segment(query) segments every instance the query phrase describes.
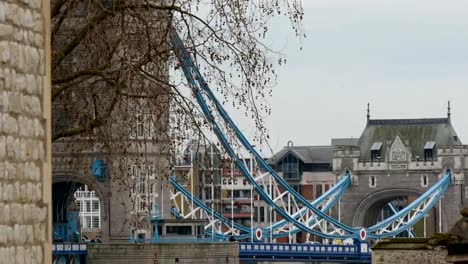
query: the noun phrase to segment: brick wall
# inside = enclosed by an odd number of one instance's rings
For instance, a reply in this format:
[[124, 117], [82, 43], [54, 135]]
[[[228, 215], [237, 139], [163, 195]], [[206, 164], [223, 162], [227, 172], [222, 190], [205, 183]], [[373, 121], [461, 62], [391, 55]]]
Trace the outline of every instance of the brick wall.
[[50, 159], [50, 84], [50, 72], [47, 66], [50, 47], [48, 43], [49, 30], [49, 5], [47, 1], [37, 0], [0, 0], [0, 7], [0, 263], [51, 263], [50, 201], [51, 172]]

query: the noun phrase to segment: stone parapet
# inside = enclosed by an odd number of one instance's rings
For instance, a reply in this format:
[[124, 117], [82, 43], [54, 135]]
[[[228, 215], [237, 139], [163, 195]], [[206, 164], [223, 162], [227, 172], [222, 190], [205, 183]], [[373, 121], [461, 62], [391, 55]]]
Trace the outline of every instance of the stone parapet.
[[190, 243], [184, 244], [180, 243], [168, 244], [117, 244], [89, 244], [88, 248], [87, 263], [92, 264], [120, 264], [135, 263], [142, 264], [165, 263], [198, 263], [211, 264], [224, 263], [235, 264], [239, 263], [239, 252], [238, 243]]

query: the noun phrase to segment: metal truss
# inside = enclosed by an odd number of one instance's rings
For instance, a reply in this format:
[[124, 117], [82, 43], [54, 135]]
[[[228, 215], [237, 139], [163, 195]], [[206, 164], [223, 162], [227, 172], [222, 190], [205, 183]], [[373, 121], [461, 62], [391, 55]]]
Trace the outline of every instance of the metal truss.
[[[170, 177], [170, 182], [173, 187], [171, 190], [172, 211], [178, 218], [187, 219], [203, 219], [208, 221], [204, 228], [209, 231], [210, 234], [215, 234], [225, 239], [234, 236], [238, 237], [245, 233], [250, 232], [248, 228], [238, 224], [226, 218], [221, 214], [213, 210], [200, 200], [195, 197], [178, 183], [176, 182], [174, 177]], [[180, 204], [175, 201], [180, 198]]]
[[[387, 204], [387, 205], [392, 212], [393, 214], [397, 214], [399, 210], [398, 209], [394, 204], [392, 201]], [[412, 238], [416, 237], [415, 232], [414, 234], [413, 228], [410, 228], [406, 230], [408, 233], [408, 237]]]
[[[201, 109], [205, 118], [221, 144], [247, 180], [259, 196], [263, 200], [286, 222], [279, 229], [281, 233], [299, 230], [328, 239], [365, 238], [369, 235], [374, 238], [392, 236], [397, 232], [401, 232], [415, 224], [414, 220], [420, 216], [413, 217], [405, 224], [392, 224], [402, 220], [398, 218], [419, 206], [413, 203], [399, 213], [380, 223], [370, 228], [354, 228], [346, 225], [331, 217], [308, 201], [298, 193], [280, 176], [271, 168], [245, 137], [241, 131], [232, 120], [210, 89], [187, 51], [177, 33], [174, 31], [172, 42], [175, 52], [181, 64], [184, 74]], [[252, 155], [264, 174], [257, 176], [252, 175], [243, 160], [243, 153]], [[437, 191], [432, 188], [420, 198], [430, 196]], [[435, 198], [440, 199], [440, 195], [434, 195]], [[433, 206], [435, 202], [426, 203]], [[377, 231], [389, 229], [393, 231]], [[390, 229], [391, 225], [397, 229]]]
[[447, 188], [451, 183], [451, 171], [447, 170], [440, 180], [426, 192], [402, 210], [381, 222], [371, 227], [367, 228], [368, 237], [373, 238], [381, 238], [394, 236], [404, 231], [408, 230], [422, 218], [427, 215], [437, 202], [441, 199]]
[[[236, 239], [244, 239], [253, 237], [252, 232], [256, 233], [259, 229], [265, 238], [269, 237], [273, 239], [286, 236], [291, 236], [301, 231], [301, 229], [296, 228], [285, 220], [278, 221], [267, 227], [261, 228], [249, 227], [238, 224], [225, 217], [203, 203], [202, 201], [195, 197], [181, 185], [177, 183], [174, 177], [171, 177], [170, 182], [173, 187], [171, 194], [171, 200], [174, 207], [170, 209], [177, 218], [186, 219], [203, 219], [208, 221], [204, 228], [207, 235], [212, 235], [219, 239], [228, 239], [231, 235]], [[315, 206], [322, 209], [324, 213], [328, 212], [336, 203], [349, 186], [351, 181], [349, 172], [347, 172], [337, 184], [317, 199], [311, 202]], [[298, 208], [297, 212], [293, 215], [296, 218], [305, 217], [306, 207]], [[314, 219], [309, 217], [308, 223], [311, 228], [315, 228], [324, 224], [320, 221], [317, 223]], [[179, 199], [180, 203], [175, 202]]]

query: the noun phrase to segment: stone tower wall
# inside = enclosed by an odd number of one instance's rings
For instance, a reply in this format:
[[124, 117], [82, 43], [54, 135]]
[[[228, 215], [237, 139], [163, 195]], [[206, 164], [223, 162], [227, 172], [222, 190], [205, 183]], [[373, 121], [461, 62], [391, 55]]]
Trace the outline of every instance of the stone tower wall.
[[52, 263], [51, 256], [50, 196], [51, 180], [50, 108], [50, 40], [49, 4], [47, 0], [0, 0], [0, 7], [0, 263]]

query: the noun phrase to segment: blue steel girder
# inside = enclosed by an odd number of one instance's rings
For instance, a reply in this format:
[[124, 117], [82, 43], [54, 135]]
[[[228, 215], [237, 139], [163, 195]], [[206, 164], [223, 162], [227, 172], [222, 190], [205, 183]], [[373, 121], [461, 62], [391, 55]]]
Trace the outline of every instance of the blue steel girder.
[[[403, 231], [402, 227], [409, 228], [416, 222], [409, 222], [406, 224], [397, 224], [393, 225], [397, 231], [381, 232], [381, 226], [386, 226], [382, 229], [386, 229], [392, 224], [386, 220], [370, 228], [353, 228], [339, 222], [317, 208], [298, 193], [281, 177], [273, 170], [253, 147], [232, 120], [209, 88], [203, 77], [194, 63], [190, 55], [186, 50], [178, 34], [174, 31], [172, 42], [175, 52], [181, 64], [183, 72], [202, 111], [206, 119], [211, 125], [214, 132], [225, 149], [254, 189], [264, 201], [268, 203], [282, 218], [288, 221], [289, 225], [302, 230], [308, 233], [329, 239], [340, 238], [359, 238], [362, 231], [368, 234], [368, 237], [377, 238]], [[240, 151], [236, 152], [228, 139], [228, 135], [235, 135], [230, 139], [237, 141], [236, 146], [241, 147], [242, 145], [244, 151], [251, 153], [263, 171], [267, 173], [273, 181], [275, 188], [274, 192], [270, 191], [265, 191], [254, 176], [249, 173], [248, 169], [239, 157]], [[306, 215], [306, 218], [302, 217], [298, 218], [293, 217], [294, 212], [291, 211], [291, 202], [297, 209], [299, 205], [306, 207], [308, 212], [300, 216]], [[409, 206], [390, 218], [393, 221], [399, 221], [398, 216], [403, 215], [403, 211], [407, 212], [413, 209]], [[311, 218], [317, 223], [318, 230], [310, 228], [307, 224]], [[422, 196], [427, 197], [436, 192], [436, 189], [432, 188]], [[282, 196], [287, 198], [288, 204], [286, 204], [282, 198], [278, 202], [272, 197]], [[423, 203], [424, 205], [434, 205], [431, 198], [431, 202]], [[416, 211], [423, 212], [431, 209], [424, 208]], [[435, 194], [433, 198], [440, 199], [441, 195]], [[417, 215], [411, 219], [418, 219]], [[420, 206], [412, 203], [411, 206]], [[446, 187], [439, 190], [445, 191]], [[331, 226], [331, 232], [328, 230]]]
[[[283, 179], [272, 169], [252, 146], [230, 118], [214, 95], [211, 92], [188, 53], [185, 49], [182, 42], [176, 32], [174, 32], [173, 39], [173, 45], [177, 55], [181, 63], [182, 69], [198, 103], [206, 119], [212, 126], [214, 132], [225, 149], [257, 193], [265, 201], [284, 219], [293, 224], [300, 229], [312, 234], [330, 239], [337, 238], [359, 237], [360, 228], [352, 228], [339, 222], [317, 208], [308, 203], [308, 201], [299, 194]], [[310, 217], [315, 218], [317, 222], [326, 222], [328, 225], [321, 224], [317, 227], [326, 229], [330, 226], [335, 228], [333, 232], [347, 232], [347, 235], [326, 234], [324, 230], [319, 231], [308, 227], [306, 224], [310, 219], [301, 219], [297, 220], [292, 217], [293, 213], [288, 211], [291, 207], [286, 205], [282, 199], [282, 206], [277, 205], [270, 194], [269, 194], [259, 185], [243, 163], [228, 140], [226, 135], [230, 132], [223, 132], [215, 117], [214, 113], [219, 113], [221, 117], [220, 122], [225, 122], [227, 129], [233, 131], [236, 137], [240, 142], [239, 146], [244, 146], [245, 149], [253, 155], [263, 171], [268, 172], [274, 179], [277, 192], [280, 188], [282, 193], [286, 192], [288, 201], [292, 199], [293, 205], [297, 206], [301, 204], [309, 209], [310, 213], [307, 213]], [[209, 99], [215, 108], [211, 110], [206, 101]]]

